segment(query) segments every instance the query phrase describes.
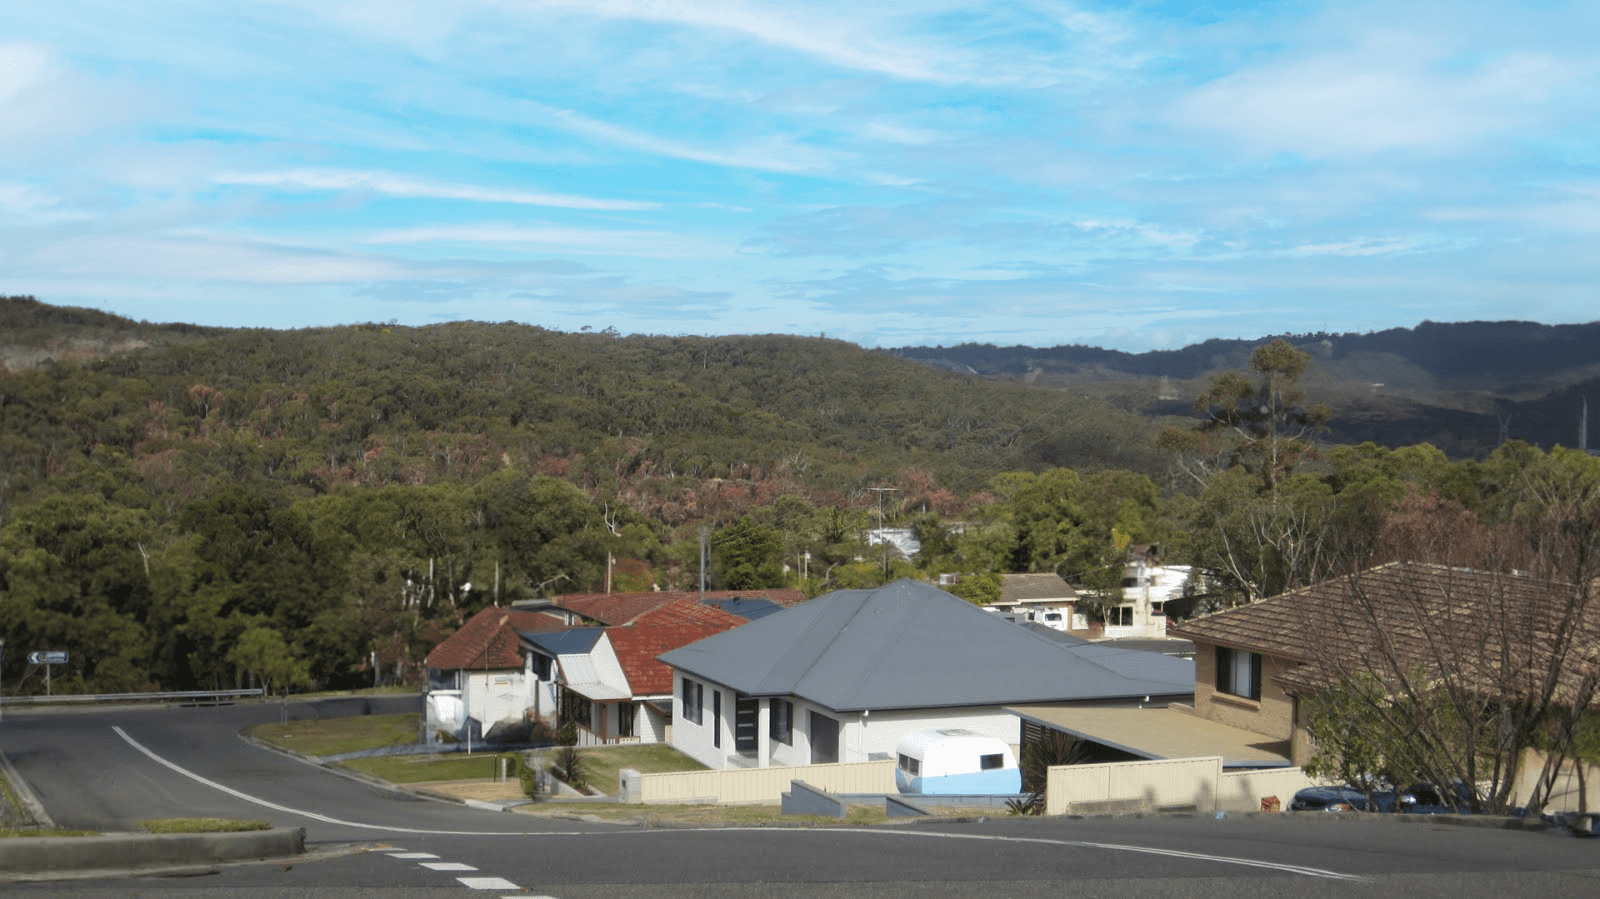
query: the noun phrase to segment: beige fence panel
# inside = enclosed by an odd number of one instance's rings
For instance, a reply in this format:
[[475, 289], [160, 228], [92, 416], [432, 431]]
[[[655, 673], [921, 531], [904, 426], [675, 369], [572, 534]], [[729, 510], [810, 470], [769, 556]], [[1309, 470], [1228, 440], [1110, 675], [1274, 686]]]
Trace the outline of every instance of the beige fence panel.
[[1217, 784], [1216, 809], [1230, 811], [1262, 811], [1262, 799], [1269, 797], [1278, 798], [1281, 811], [1287, 809], [1294, 793], [1303, 788], [1314, 785], [1314, 781], [1302, 769], [1295, 767], [1232, 772], [1221, 774]]
[[847, 763], [804, 766], [645, 774], [640, 777], [640, 799], [646, 803], [671, 803], [776, 804], [790, 788], [790, 781], [799, 779], [816, 788], [835, 793], [891, 793], [897, 791], [894, 778], [895, 763], [892, 759], [862, 763]]
[[1213, 810], [1222, 763], [1221, 756], [1199, 758], [1050, 767], [1048, 772], [1046, 814], [1055, 814], [1116, 808], [1151, 810], [1163, 808], [1192, 807], [1207, 811]]

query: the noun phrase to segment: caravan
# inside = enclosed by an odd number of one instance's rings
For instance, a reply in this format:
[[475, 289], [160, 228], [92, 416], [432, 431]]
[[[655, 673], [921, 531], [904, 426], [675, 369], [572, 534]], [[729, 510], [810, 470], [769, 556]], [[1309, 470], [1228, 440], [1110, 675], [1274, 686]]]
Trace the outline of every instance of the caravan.
[[1017, 794], [1021, 788], [1021, 774], [1014, 753], [1003, 741], [964, 728], [918, 730], [907, 733], [897, 745], [896, 783], [900, 793], [960, 795]]

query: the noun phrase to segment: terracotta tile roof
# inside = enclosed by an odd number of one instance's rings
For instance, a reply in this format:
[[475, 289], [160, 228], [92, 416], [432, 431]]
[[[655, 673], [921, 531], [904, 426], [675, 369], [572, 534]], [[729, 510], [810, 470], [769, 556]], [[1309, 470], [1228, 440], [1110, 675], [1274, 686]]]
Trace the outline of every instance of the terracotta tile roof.
[[519, 650], [518, 631], [546, 632], [564, 629], [565, 625], [560, 620], [539, 612], [515, 610], [491, 606], [480, 611], [429, 653], [426, 665], [439, 669], [522, 669], [523, 663]]
[[1303, 663], [1276, 679], [1290, 691], [1313, 689], [1349, 671], [1372, 670], [1391, 656], [1402, 671], [1419, 666], [1434, 672], [1444, 667], [1485, 684], [1498, 680], [1504, 690], [1504, 672], [1535, 677], [1549, 658], [1548, 647], [1561, 644], [1561, 634], [1576, 626], [1593, 633], [1589, 638], [1575, 641], [1572, 670], [1597, 661], [1591, 658], [1600, 644], [1600, 607], [1576, 622], [1561, 623], [1572, 587], [1521, 575], [1487, 572], [1420, 563], [1393, 563], [1169, 627], [1168, 636], [1250, 651]]
[[555, 597], [552, 601], [559, 608], [569, 610], [604, 625], [623, 625], [654, 609], [671, 602], [678, 594], [657, 592], [638, 592], [634, 593], [602, 593], [568, 594]]
[[1024, 574], [1004, 574], [1001, 601], [1039, 600], [1044, 599], [1070, 599], [1075, 597], [1075, 591], [1056, 573], [1028, 573]]
[[628, 626], [607, 628], [606, 632], [634, 695], [639, 696], [668, 695], [672, 690], [672, 673], [670, 668], [656, 659], [659, 655], [746, 623], [746, 619], [700, 603], [697, 594], [682, 596], [644, 615]]
[[[678, 600], [689, 599], [698, 603], [700, 595], [698, 591], [656, 592], [568, 594], [554, 597], [553, 604], [609, 626], [625, 625], [654, 610]], [[727, 591], [705, 591], [705, 599], [755, 599], [764, 598], [786, 608], [805, 601], [805, 595], [799, 589], [775, 589]]]

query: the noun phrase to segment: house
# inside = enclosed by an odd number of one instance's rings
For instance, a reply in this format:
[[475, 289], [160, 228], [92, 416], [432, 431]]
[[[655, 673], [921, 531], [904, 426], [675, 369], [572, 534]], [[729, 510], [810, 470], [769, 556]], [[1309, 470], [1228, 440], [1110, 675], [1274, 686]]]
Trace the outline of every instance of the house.
[[445, 732], [460, 738], [481, 738], [496, 722], [523, 719], [533, 675], [520, 648], [521, 634], [565, 630], [564, 620], [543, 613], [490, 606], [471, 617], [455, 633], [435, 647], [427, 656], [428, 684], [425, 696], [425, 719], [429, 735]]
[[1021, 720], [1003, 709], [1019, 703], [1140, 705], [1189, 698], [1193, 688], [1193, 666], [1180, 659], [1092, 644], [1065, 645], [1018, 627], [936, 587], [904, 579], [873, 590], [842, 590], [661, 655], [673, 672], [673, 746], [714, 769], [858, 762], [889, 756], [905, 733], [919, 729], [960, 727], [1018, 745]]
[[1192, 566], [1165, 566], [1160, 564], [1158, 547], [1151, 544], [1129, 546], [1123, 575], [1121, 603], [1105, 610], [1103, 639], [1141, 638], [1146, 639], [1160, 639], [1166, 636], [1168, 620], [1164, 613], [1166, 601], [1181, 597], [1192, 572]]
[[[657, 655], [746, 623], [748, 619], [684, 596], [646, 612], [623, 626], [575, 628], [551, 633], [523, 634], [523, 650], [531, 662], [533, 704], [530, 714], [554, 723], [574, 723], [579, 746], [665, 741], [670, 731], [672, 683], [671, 671], [656, 659]], [[751, 607], [778, 608], [761, 600], [743, 598], [724, 602], [739, 602]]]
[[1056, 573], [1002, 574], [1002, 596], [984, 608], [1020, 624], [1035, 623], [1059, 631], [1087, 631], [1087, 622], [1081, 614], [1074, 616], [1077, 593]]
[[[1530, 577], [1411, 562], [1398, 562], [1337, 578], [1248, 605], [1191, 620], [1168, 631], [1195, 642], [1195, 715], [1280, 741], [1294, 764], [1303, 764], [1313, 752], [1299, 700], [1348, 671], [1369, 669], [1384, 659], [1400, 670], [1437, 670], [1442, 658], [1464, 660], [1460, 672], [1491, 672], [1495, 678], [1511, 672], [1537, 678], [1547, 660], [1551, 623], [1560, 612], [1552, 585]], [[1508, 650], [1524, 656], [1507, 667], [1501, 657]]]
[[[428, 732], [479, 739], [497, 724], [542, 719], [554, 723], [562, 713], [560, 686], [571, 684], [568, 712], [589, 714], [585, 739], [603, 742], [600, 732], [615, 742], [635, 720], [641, 732], [664, 736], [668, 716], [661, 697], [655, 719], [642, 710], [634, 718], [607, 705], [634, 700], [627, 673], [609, 641], [602, 645], [601, 636], [607, 627], [626, 627], [648, 619], [663, 628], [672, 616], [703, 623], [708, 617], [697, 610], [701, 593], [684, 591], [570, 595], [516, 603], [511, 609], [493, 606], [479, 611], [426, 657], [429, 677], [425, 705]], [[723, 628], [806, 601], [802, 591], [791, 589], [705, 592], [708, 611], [719, 614]], [[685, 630], [683, 643], [705, 637], [715, 630]], [[581, 705], [576, 698], [603, 703], [599, 708]], [[737, 611], [724, 614], [712, 605], [717, 602]], [[611, 695], [605, 689], [628, 692]], [[681, 645], [675, 642], [660, 651]]]

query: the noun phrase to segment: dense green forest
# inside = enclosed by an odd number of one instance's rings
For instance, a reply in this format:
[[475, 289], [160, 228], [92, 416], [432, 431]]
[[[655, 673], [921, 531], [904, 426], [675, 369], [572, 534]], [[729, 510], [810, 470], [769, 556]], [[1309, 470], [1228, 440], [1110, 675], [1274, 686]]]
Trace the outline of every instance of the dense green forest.
[[[1087, 588], [1115, 586], [1126, 542], [1161, 543], [1168, 561], [1201, 565], [1217, 602], [1239, 601], [1297, 585], [1380, 550], [1373, 537], [1428, 498], [1492, 522], [1512, 520], [1551, 477], [1594, 479], [1594, 459], [1511, 444], [1484, 461], [1452, 461], [1433, 448], [1321, 447], [1293, 391], [1265, 419], [1204, 413], [1200, 428], [1159, 432], [1157, 424], [1080, 395], [949, 373], [839, 341], [785, 336], [675, 337], [556, 332], [521, 324], [454, 323], [418, 328], [374, 324], [294, 331], [213, 329], [141, 323], [15, 297], [0, 306], [0, 615], [6, 692], [39, 692], [43, 675], [23, 659], [32, 650], [69, 650], [72, 663], [53, 672], [56, 690], [98, 692], [265, 684], [292, 688], [417, 679], [425, 652], [477, 608], [522, 597], [605, 589], [688, 588], [698, 582], [701, 532], [708, 536], [711, 586], [737, 588], [799, 584], [810, 592], [948, 572], [971, 574], [963, 591], [981, 599], [999, 572], [1052, 570]], [[924, 550], [915, 560], [893, 560], [863, 537], [881, 522], [918, 531]], [[1256, 370], [1228, 384], [1246, 393], [1282, 374]]]

